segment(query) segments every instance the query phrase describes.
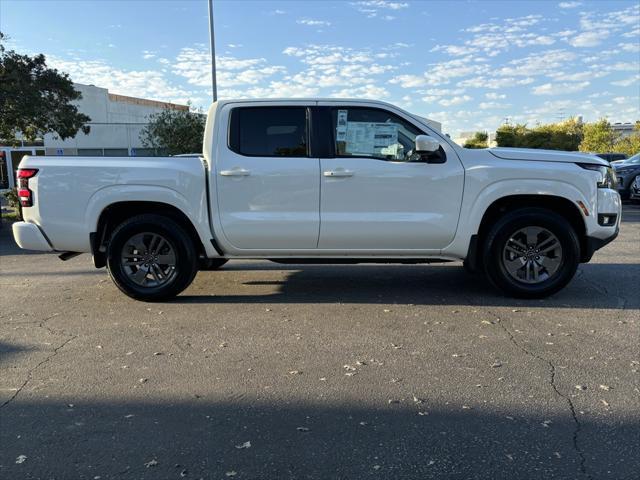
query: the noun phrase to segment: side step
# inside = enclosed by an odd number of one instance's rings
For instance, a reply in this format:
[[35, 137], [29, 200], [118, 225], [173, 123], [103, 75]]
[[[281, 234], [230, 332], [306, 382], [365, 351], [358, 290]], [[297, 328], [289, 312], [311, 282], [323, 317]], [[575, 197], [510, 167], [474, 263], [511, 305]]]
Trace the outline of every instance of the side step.
[[446, 263], [453, 262], [453, 260], [441, 259], [427, 259], [423, 258], [413, 259], [409, 258], [405, 259], [399, 258], [395, 259], [383, 258], [273, 258], [268, 260], [275, 263], [282, 264], [361, 264], [366, 263], [389, 264], [417, 264], [440, 263]]

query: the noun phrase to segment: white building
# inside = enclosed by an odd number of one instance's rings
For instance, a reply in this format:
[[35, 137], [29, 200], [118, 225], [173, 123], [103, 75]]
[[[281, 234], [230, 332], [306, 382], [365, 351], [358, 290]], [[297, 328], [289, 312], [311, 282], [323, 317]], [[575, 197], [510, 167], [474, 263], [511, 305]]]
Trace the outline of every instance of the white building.
[[[478, 131], [464, 131], [459, 133], [457, 137], [453, 139], [455, 143], [463, 147], [465, 143], [473, 138]], [[493, 147], [497, 146], [496, 139], [496, 135], [494, 131], [494, 133], [484, 132], [488, 134], [488, 146]]]
[[612, 129], [615, 133], [621, 137], [627, 137], [631, 135], [634, 131], [635, 126], [633, 123], [627, 122], [626, 123], [616, 122], [611, 125]]
[[148, 124], [149, 116], [167, 109], [180, 110], [189, 110], [188, 106], [109, 93], [107, 89], [91, 85], [75, 84], [75, 88], [82, 93], [82, 99], [76, 102], [79, 111], [91, 117], [89, 134], [78, 132], [75, 137], [62, 140], [55, 134], [46, 134], [43, 139], [30, 143], [23, 142], [19, 147], [0, 146], [0, 190], [14, 187], [14, 175], [9, 173], [16, 169], [22, 157], [26, 155], [71, 155], [94, 156], [142, 156], [155, 154], [152, 150], [144, 148], [139, 137], [142, 129]]
[[144, 148], [139, 137], [142, 130], [148, 123], [149, 116], [167, 109], [180, 110], [188, 110], [188, 106], [109, 93], [107, 89], [89, 85], [75, 84], [76, 89], [82, 93], [82, 98], [78, 103], [79, 110], [91, 118], [89, 124], [91, 131], [86, 135], [80, 132], [73, 138], [62, 140], [55, 134], [47, 134], [44, 139], [45, 155], [112, 156], [142, 156], [154, 153]]

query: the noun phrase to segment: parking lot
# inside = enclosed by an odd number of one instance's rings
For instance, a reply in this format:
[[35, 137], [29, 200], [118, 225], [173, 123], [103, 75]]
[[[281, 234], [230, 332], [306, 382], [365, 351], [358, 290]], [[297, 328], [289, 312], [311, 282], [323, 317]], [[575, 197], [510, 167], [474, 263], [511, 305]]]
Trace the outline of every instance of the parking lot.
[[6, 225], [0, 230], [0, 477], [57, 479], [288, 478], [567, 478], [637, 478], [640, 467], [640, 205], [626, 205], [620, 237], [582, 266], [570, 286], [550, 299], [530, 301], [508, 299], [497, 294], [482, 277], [467, 275], [460, 264], [430, 265], [285, 266], [264, 262], [230, 262], [219, 272], [200, 272], [192, 286], [175, 301], [158, 304], [137, 303], [119, 292], [103, 270], [94, 269], [87, 254], [62, 263], [54, 256], [18, 250]]

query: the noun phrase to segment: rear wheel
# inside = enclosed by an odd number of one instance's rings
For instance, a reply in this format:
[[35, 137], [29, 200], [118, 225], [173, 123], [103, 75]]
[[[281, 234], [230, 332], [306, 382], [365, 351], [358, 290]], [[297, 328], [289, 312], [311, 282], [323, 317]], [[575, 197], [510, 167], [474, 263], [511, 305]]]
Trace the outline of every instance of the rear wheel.
[[197, 272], [197, 253], [191, 239], [182, 227], [167, 217], [152, 214], [137, 216], [125, 221], [114, 230], [107, 249], [107, 265], [110, 275], [117, 287], [127, 295], [138, 300], [151, 301], [159, 301], [173, 297], [185, 289], [193, 280]]
[[563, 288], [573, 277], [579, 264], [580, 254], [579, 240], [571, 224], [561, 216], [551, 211], [537, 208], [527, 208], [509, 212], [492, 227], [485, 240], [483, 250], [485, 270], [490, 282], [509, 295], [525, 298], [541, 298], [552, 294]]

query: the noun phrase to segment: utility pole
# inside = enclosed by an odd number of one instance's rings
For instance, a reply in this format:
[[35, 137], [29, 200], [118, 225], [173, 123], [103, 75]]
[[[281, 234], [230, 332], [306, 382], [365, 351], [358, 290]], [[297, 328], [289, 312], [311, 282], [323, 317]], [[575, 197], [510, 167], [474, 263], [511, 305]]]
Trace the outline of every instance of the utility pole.
[[213, 0], [208, 0], [209, 22], [210, 44], [211, 63], [212, 83], [212, 94], [213, 102], [217, 102], [217, 86], [216, 73], [215, 50], [214, 30], [213, 9]]

